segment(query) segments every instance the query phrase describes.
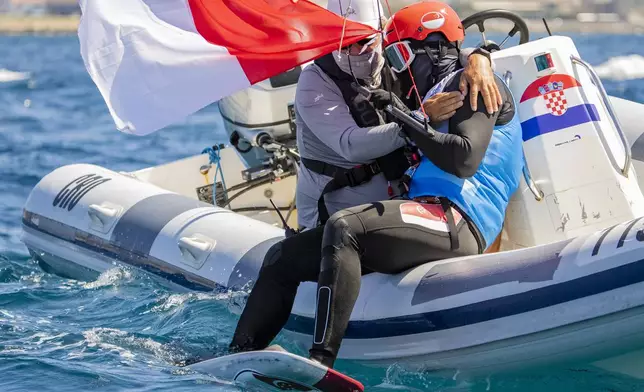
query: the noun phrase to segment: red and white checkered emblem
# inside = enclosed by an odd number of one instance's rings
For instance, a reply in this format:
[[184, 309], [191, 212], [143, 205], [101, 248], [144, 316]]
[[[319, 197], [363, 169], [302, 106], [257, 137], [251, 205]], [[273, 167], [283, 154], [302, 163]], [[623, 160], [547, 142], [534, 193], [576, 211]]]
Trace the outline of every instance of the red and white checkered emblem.
[[542, 95], [546, 103], [546, 107], [553, 115], [557, 116], [561, 116], [567, 111], [568, 107], [567, 100], [563, 88], [563, 82], [552, 82], [539, 88], [539, 91]]
[[566, 97], [564, 91], [553, 91], [543, 95], [546, 102], [546, 106], [550, 111], [553, 115], [558, 116], [562, 115], [568, 110]]

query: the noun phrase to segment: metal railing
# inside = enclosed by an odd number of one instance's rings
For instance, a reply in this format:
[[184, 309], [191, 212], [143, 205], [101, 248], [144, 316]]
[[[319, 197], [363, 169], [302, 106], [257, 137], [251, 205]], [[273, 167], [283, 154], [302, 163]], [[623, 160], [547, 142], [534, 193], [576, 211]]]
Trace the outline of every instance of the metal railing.
[[628, 177], [628, 173], [631, 163], [631, 149], [617, 116], [610, 102], [607, 94], [599, 77], [590, 64], [579, 58], [571, 54], [571, 60], [573, 64], [578, 64], [582, 66], [587, 70], [593, 81], [599, 90], [603, 103], [619, 135], [625, 151], [625, 160], [623, 168], [621, 168], [621, 173], [626, 177]]

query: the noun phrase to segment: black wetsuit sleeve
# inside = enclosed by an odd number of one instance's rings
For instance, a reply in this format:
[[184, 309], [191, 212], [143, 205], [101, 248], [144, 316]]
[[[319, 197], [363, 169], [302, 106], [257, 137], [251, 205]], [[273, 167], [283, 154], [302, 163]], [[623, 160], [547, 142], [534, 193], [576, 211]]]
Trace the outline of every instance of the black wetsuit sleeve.
[[[465, 97], [464, 104], [449, 121], [449, 134], [436, 132], [433, 137], [429, 134], [416, 132], [408, 132], [409, 136], [426, 157], [442, 170], [462, 178], [470, 177], [475, 174], [484, 156], [491, 138], [495, 123], [503, 124], [508, 122], [514, 114], [514, 106], [511, 95], [503, 83], [496, 79], [503, 99], [503, 104], [498, 112], [488, 114], [482, 97], [479, 94], [477, 111], [472, 111], [469, 101], [469, 94]], [[447, 92], [458, 90], [459, 78], [455, 77], [443, 91]]]

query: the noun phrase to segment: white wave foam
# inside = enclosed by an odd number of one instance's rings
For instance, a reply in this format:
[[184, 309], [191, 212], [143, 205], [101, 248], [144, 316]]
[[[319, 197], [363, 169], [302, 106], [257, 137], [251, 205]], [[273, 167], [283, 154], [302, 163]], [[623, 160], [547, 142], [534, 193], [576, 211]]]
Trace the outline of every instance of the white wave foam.
[[30, 77], [30, 73], [26, 72], [21, 72], [11, 71], [7, 69], [0, 68], [0, 84], [8, 84], [19, 83], [23, 82], [28, 81]]
[[97, 347], [101, 349], [118, 353], [122, 358], [130, 360], [134, 358], [135, 355], [129, 350], [112, 343], [105, 342], [104, 339], [113, 340], [116, 338], [121, 338], [127, 336], [127, 332], [115, 329], [107, 328], [94, 328], [90, 330], [83, 332], [83, 336], [85, 337], [88, 347]]
[[62, 341], [51, 342], [56, 339], [60, 339], [69, 334], [65, 333], [60, 333], [56, 335], [51, 335], [47, 333], [43, 332], [38, 332], [33, 335], [30, 338], [35, 345], [41, 345], [44, 343], [50, 343], [57, 346], [62, 346]]
[[79, 287], [84, 287], [85, 283], [79, 281], [71, 280], [67, 280], [60, 283], [62, 284], [56, 287], [57, 289], [66, 290], [70, 290], [75, 289]]
[[628, 56], [623, 56], [615, 57], [600, 65], [594, 67], [595, 70], [600, 77], [601, 78], [609, 80], [624, 81], [644, 78], [644, 57], [639, 55], [630, 55]]
[[172, 294], [166, 297], [164, 301], [158, 305], [153, 307], [149, 312], [159, 312], [171, 310], [173, 308], [177, 308], [184, 304], [184, 303], [193, 299], [197, 300], [210, 299], [213, 297], [206, 294], [200, 293], [185, 293], [183, 294]]
[[[84, 341], [71, 341], [66, 339], [70, 334], [66, 332], [61, 332], [57, 330], [51, 331], [35, 330], [27, 328], [22, 328], [20, 332], [24, 332], [24, 336], [14, 340], [10, 340], [8, 344], [4, 346], [2, 353], [7, 354], [17, 355], [28, 353], [36, 352], [40, 355], [47, 355], [56, 351], [74, 349], [81, 345]], [[32, 320], [26, 320], [26, 324], [33, 324]], [[30, 331], [34, 333], [26, 333]]]
[[160, 300], [164, 301], [141, 314], [143, 314], [168, 311], [173, 309], [177, 309], [186, 303], [208, 300], [209, 301], [214, 301], [226, 303], [230, 306], [237, 307], [238, 297], [246, 297], [247, 293], [228, 291], [230, 292], [218, 293], [193, 293], [171, 294]]
[[127, 282], [132, 280], [132, 272], [122, 267], [116, 267], [103, 272], [99, 276], [95, 281], [83, 284], [83, 288], [88, 289], [94, 289], [107, 286], [114, 285], [121, 282]]
[[174, 352], [165, 345], [149, 338], [137, 337], [119, 329], [107, 328], [93, 328], [83, 333], [88, 347], [97, 347], [101, 349], [118, 353], [124, 360], [131, 360], [137, 355], [132, 350], [137, 351], [141, 349], [151, 354], [156, 358], [171, 362], [184, 356], [184, 354]]
[[415, 371], [409, 370], [397, 363], [392, 363], [386, 370], [385, 376], [381, 383], [377, 385], [374, 391], [398, 390], [400, 389], [411, 392], [431, 390], [438, 390], [446, 392], [464, 392], [471, 391], [475, 385], [472, 380], [464, 379], [459, 376], [460, 371], [457, 370], [451, 378], [447, 372], [434, 373], [431, 371]]
[[44, 273], [38, 272], [39, 273], [35, 272], [32, 271], [29, 275], [24, 275], [20, 277], [21, 281], [26, 282], [30, 282], [38, 286], [42, 283], [42, 280], [44, 276]]

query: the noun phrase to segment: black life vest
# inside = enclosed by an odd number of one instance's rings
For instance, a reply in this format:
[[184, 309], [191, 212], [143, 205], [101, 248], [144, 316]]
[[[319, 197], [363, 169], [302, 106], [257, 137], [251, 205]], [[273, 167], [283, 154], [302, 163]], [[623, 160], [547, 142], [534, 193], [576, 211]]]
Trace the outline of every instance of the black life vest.
[[[334, 82], [338, 86], [354, 120], [359, 127], [371, 127], [385, 124], [384, 116], [384, 112], [377, 110], [369, 100], [363, 95], [358, 92], [354, 87], [356, 79], [341, 70], [333, 58], [333, 54], [328, 54], [314, 61], [315, 64], [325, 72]], [[358, 79], [359, 83], [364, 86], [363, 81]]]

